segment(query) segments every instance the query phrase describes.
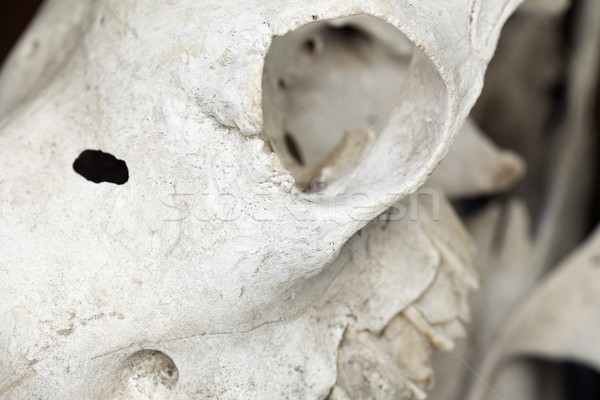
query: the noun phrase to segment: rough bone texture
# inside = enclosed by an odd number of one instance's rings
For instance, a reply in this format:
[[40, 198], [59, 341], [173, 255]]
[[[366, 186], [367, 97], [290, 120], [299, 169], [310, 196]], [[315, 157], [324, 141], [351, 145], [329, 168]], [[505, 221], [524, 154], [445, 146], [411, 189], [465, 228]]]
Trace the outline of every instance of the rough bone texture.
[[[433, 381], [428, 359], [431, 347], [449, 351], [468, 317], [467, 296], [477, 285], [470, 241], [438, 190], [424, 189], [411, 198], [444, 156], [481, 89], [483, 75], [503, 23], [518, 1], [460, 0], [449, 6], [445, 0], [407, 1], [200, 1], [145, 2], [49, 0], [0, 74], [0, 216], [0, 399], [52, 398], [71, 399], [132, 398], [422, 398]], [[358, 27], [384, 50], [398, 51], [391, 39], [400, 32], [410, 40], [413, 57], [397, 90], [398, 101], [377, 113], [388, 116], [375, 141], [349, 165], [339, 158], [326, 165], [333, 173], [324, 187], [305, 193], [296, 184], [283, 152], [270, 139], [282, 136], [272, 95], [262, 89], [265, 60], [273, 39], [315, 22], [344, 19], [358, 15], [370, 21]], [[90, 182], [72, 170], [73, 161], [87, 149], [104, 151], [127, 164], [129, 180], [121, 185]], [[59, 35], [50, 35], [59, 24]]]

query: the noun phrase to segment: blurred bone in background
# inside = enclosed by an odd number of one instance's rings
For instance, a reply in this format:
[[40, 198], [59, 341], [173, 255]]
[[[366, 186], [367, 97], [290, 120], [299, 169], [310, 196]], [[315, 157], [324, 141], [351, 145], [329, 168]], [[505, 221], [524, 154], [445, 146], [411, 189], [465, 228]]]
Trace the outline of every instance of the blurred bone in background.
[[471, 115], [478, 126], [499, 148], [516, 153], [526, 165], [526, 173], [510, 189], [497, 194], [455, 198], [455, 205], [477, 243], [483, 282], [481, 290], [472, 299], [474, 315], [468, 338], [457, 350], [463, 360], [440, 354], [435, 357], [437, 384], [430, 400], [532, 399], [557, 400], [561, 399], [600, 400], [600, 277], [596, 271], [600, 253], [600, 234], [597, 229], [600, 213], [599, 181], [600, 177], [599, 140], [600, 4], [597, 0], [549, 1], [525, 1], [504, 27], [496, 54], [489, 67], [483, 92]]

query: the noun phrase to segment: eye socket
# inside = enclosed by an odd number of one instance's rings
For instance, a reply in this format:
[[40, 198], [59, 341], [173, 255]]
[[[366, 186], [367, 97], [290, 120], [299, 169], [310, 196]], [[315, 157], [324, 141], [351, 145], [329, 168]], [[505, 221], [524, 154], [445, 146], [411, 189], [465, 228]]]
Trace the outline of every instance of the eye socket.
[[266, 56], [263, 74], [263, 104], [264, 126], [263, 135], [295, 180], [297, 188], [310, 191], [311, 182], [323, 181], [325, 185], [336, 180], [353, 169], [364, 158], [387, 124], [390, 109], [398, 103], [406, 74], [414, 53], [415, 46], [395, 28], [383, 21], [366, 15], [310, 23], [282, 36], [275, 37]]
[[99, 150], [85, 150], [78, 157], [73, 164], [73, 170], [91, 182], [98, 183], [107, 182], [119, 185], [125, 184], [129, 178], [129, 173], [125, 161], [118, 159], [111, 154], [103, 152]]

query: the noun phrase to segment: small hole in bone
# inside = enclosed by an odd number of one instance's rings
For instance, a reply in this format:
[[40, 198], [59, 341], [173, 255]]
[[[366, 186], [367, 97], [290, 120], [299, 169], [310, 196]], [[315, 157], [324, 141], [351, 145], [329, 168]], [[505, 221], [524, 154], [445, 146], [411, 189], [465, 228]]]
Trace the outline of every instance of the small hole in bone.
[[296, 141], [291, 133], [287, 132], [286, 132], [284, 137], [285, 139], [287, 148], [290, 154], [299, 165], [304, 165], [304, 163], [300, 149]]
[[125, 162], [116, 158], [112, 155], [98, 150], [85, 150], [74, 162], [73, 167], [76, 172], [88, 180], [96, 183], [107, 182], [121, 185], [127, 182], [129, 178], [128, 168]]
[[305, 47], [309, 53], [314, 54], [316, 51], [316, 44], [314, 39], [310, 39], [306, 41], [305, 46]]
[[374, 17], [360, 15], [354, 17], [310, 23], [283, 36], [275, 37], [266, 57], [263, 75], [263, 112], [265, 123], [263, 134], [294, 178], [298, 187], [306, 191], [316, 179], [321, 183], [317, 187], [323, 187], [353, 169], [368, 153], [374, 142], [387, 123], [389, 111], [398, 103], [404, 78], [413, 55], [414, 47], [396, 28]]
[[179, 371], [172, 359], [164, 353], [156, 350], [141, 350], [126, 358], [120, 371], [119, 385], [115, 391], [115, 398], [126, 398], [164, 400], [171, 398], [173, 390], [179, 379]]

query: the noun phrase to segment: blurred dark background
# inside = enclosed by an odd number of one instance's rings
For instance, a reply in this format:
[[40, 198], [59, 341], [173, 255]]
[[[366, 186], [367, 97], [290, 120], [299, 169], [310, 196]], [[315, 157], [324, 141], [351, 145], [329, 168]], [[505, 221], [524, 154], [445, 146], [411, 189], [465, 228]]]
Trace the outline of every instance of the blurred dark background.
[[0, 63], [2, 63], [17, 40], [30, 21], [42, 2], [42, 0], [20, 0], [18, 1], [4, 1], [0, 2]]

